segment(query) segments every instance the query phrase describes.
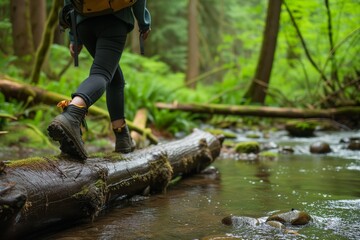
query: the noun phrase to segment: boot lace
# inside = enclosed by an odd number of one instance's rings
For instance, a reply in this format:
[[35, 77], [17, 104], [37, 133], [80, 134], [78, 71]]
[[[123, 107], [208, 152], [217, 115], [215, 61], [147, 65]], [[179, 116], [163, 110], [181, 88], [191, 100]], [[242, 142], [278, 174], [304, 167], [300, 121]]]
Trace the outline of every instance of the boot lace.
[[[63, 100], [59, 102], [58, 101], [57, 107], [61, 109], [63, 113], [70, 104], [71, 100]], [[81, 121], [81, 126], [83, 126], [84, 127], [87, 132], [88, 130], [88, 126], [86, 121], [85, 118]], [[86, 114], [87, 116], [87, 111]], [[82, 132], [81, 133], [82, 135]]]

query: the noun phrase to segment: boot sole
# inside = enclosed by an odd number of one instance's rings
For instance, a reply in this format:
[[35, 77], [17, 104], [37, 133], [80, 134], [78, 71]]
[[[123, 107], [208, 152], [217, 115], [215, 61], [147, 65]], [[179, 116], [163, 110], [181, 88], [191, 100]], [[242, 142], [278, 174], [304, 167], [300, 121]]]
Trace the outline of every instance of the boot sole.
[[62, 152], [79, 159], [84, 160], [87, 158], [87, 155], [82, 148], [67, 130], [66, 127], [64, 127], [62, 123], [57, 121], [53, 121], [49, 126], [47, 130], [49, 135], [54, 141], [58, 141], [60, 144], [60, 149]]

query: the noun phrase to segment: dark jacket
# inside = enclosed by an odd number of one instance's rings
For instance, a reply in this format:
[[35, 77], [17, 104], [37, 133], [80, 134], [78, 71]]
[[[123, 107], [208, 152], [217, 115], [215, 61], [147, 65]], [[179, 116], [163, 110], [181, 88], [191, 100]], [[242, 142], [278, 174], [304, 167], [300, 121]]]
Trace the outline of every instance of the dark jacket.
[[[150, 13], [146, 7], [146, 0], [137, 0], [135, 4], [133, 6], [125, 8], [115, 13], [113, 13], [113, 15], [122, 20], [128, 24], [128, 30], [129, 32], [133, 30], [134, 29], [135, 19], [137, 20], [139, 28], [141, 32], [148, 31], [146, 30], [150, 29], [151, 23], [151, 17]], [[88, 18], [80, 15], [81, 14], [77, 14], [77, 18], [76, 20], [77, 24], [78, 24]], [[63, 5], [66, 5], [71, 4], [69, 0], [65, 0]], [[70, 40], [73, 41], [73, 37], [71, 31], [70, 32]]]

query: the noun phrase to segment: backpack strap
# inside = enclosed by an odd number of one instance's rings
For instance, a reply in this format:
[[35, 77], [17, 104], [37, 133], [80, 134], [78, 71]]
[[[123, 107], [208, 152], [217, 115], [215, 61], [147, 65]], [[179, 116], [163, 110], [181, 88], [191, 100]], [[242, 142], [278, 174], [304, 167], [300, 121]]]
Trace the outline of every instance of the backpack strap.
[[140, 51], [141, 55], [144, 55], [145, 54], [144, 45], [143, 33], [140, 33], [139, 35], [139, 39]]
[[78, 39], [77, 35], [76, 20], [76, 14], [74, 9], [73, 8], [70, 12], [71, 20], [71, 29], [73, 34], [74, 40], [74, 66], [77, 67], [79, 66], [78, 59]]

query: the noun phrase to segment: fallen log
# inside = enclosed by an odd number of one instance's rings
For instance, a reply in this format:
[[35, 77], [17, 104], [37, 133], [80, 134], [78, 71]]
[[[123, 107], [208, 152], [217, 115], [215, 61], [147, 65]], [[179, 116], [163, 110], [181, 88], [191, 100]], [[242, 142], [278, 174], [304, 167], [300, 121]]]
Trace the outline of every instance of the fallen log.
[[351, 107], [344, 107], [325, 109], [308, 109], [286, 108], [275, 107], [257, 106], [241, 106], [235, 105], [213, 104], [201, 104], [195, 103], [185, 104], [175, 103], [171, 104], [167, 103], [162, 103], [158, 102], [160, 103], [156, 103], [156, 107], [160, 109], [165, 109], [173, 111], [182, 111], [194, 113], [198, 113], [227, 115], [250, 116], [266, 117], [277, 118], [303, 118], [307, 119], [314, 118], [320, 118], [331, 119], [336, 121], [341, 120], [353, 120], [355, 124], [359, 122], [360, 116], [360, 107], [355, 106]]
[[78, 162], [66, 156], [57, 156], [33, 158], [8, 162], [0, 162], [0, 238], [4, 239], [24, 236], [53, 225], [85, 218], [93, 219], [103, 210], [109, 207], [113, 203], [141, 193], [150, 187], [151, 192], [160, 192], [165, 190], [170, 180], [178, 176], [193, 174], [199, 172], [211, 164], [220, 153], [222, 139], [200, 130], [195, 130], [193, 133], [182, 139], [153, 146], [127, 154], [104, 153], [89, 157], [85, 162]]
[[[53, 92], [31, 85], [23, 83], [13, 80], [7, 79], [6, 80], [4, 76], [0, 76], [0, 92], [4, 94], [7, 99], [15, 99], [18, 101], [24, 102], [32, 104], [36, 104], [43, 103], [49, 105], [55, 105], [59, 102], [65, 99], [69, 99], [69, 97], [64, 95]], [[153, 144], [158, 143], [158, 139], [147, 130], [134, 125], [131, 121], [127, 120], [127, 124], [131, 130], [133, 130], [143, 135]], [[96, 106], [92, 106], [89, 108], [89, 112], [91, 115], [98, 116], [109, 119], [108, 112]]]

